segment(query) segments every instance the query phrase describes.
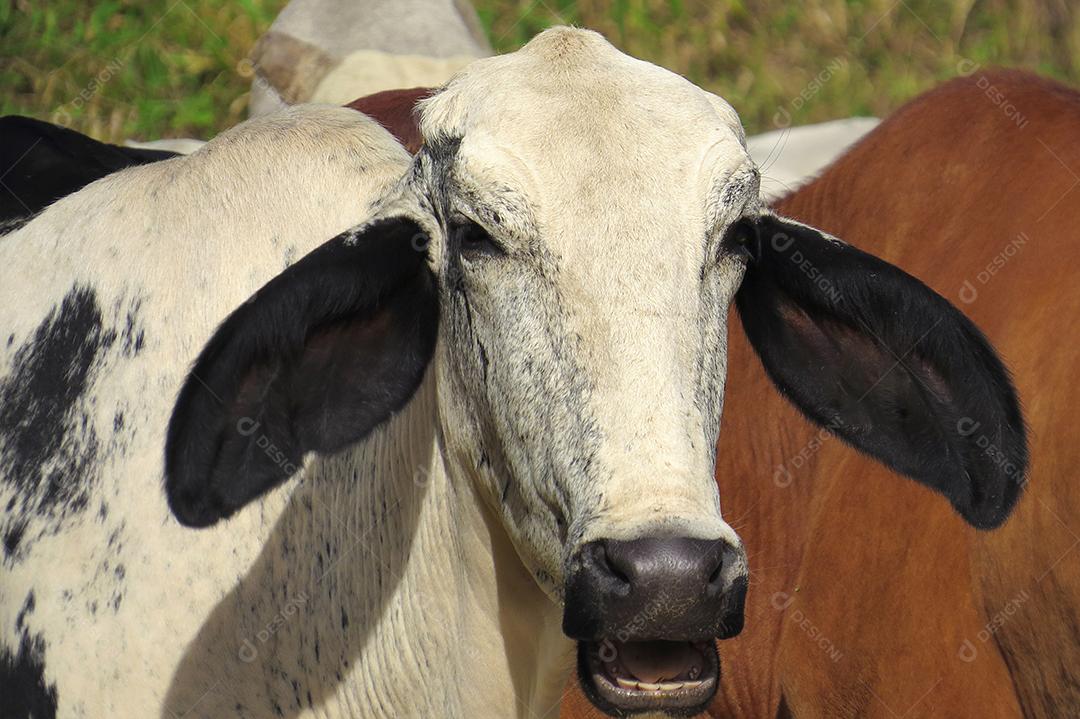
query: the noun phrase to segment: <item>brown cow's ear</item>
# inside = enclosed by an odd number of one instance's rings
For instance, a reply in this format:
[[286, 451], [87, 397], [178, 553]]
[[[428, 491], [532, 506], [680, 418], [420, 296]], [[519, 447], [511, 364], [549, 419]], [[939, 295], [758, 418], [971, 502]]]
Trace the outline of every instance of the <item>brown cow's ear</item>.
[[808, 418], [895, 470], [942, 492], [969, 523], [981, 529], [995, 528], [1005, 520], [1021, 494], [1027, 462], [1026, 434], [1018, 400], [1005, 367], [979, 329], [944, 298], [898, 268], [802, 224], [767, 214], [745, 224], [746, 245], [751, 258], [735, 302], [746, 333], [773, 382]]
[[420, 131], [417, 104], [423, 99], [435, 93], [435, 88], [418, 88], [387, 90], [363, 97], [353, 101], [346, 106], [367, 115], [388, 131], [413, 155], [417, 154], [423, 144], [423, 138]]
[[436, 342], [438, 309], [435, 280], [426, 263], [426, 236], [417, 221], [396, 216], [343, 234], [324, 244], [273, 279], [224, 321], [197, 359], [179, 395], [168, 429], [166, 452], [166, 491], [171, 510], [184, 525], [205, 527], [219, 520], [296, 474], [306, 452], [332, 453], [364, 437], [409, 400], [423, 378]]

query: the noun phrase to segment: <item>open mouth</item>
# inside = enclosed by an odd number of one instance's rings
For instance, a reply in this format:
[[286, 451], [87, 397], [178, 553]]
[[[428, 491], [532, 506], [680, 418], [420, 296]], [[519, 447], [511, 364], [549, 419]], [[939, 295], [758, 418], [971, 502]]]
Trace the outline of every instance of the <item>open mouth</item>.
[[713, 641], [671, 641], [661, 640], [620, 642], [612, 639], [579, 642], [578, 670], [581, 684], [590, 700], [600, 709], [611, 716], [620, 717], [645, 712], [664, 712], [674, 716], [690, 716], [703, 711], [716, 692], [719, 679], [719, 661]]

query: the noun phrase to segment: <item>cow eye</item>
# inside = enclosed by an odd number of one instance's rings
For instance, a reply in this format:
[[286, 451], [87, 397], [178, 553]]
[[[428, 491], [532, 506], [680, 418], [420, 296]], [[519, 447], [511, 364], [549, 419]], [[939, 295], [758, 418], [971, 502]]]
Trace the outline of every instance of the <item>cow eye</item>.
[[747, 218], [741, 218], [728, 228], [723, 244], [723, 250], [752, 261], [755, 257], [757, 237], [757, 232], [753, 221]]
[[450, 230], [453, 244], [462, 255], [477, 257], [485, 255], [499, 255], [504, 254], [503, 249], [496, 243], [488, 232], [478, 224], [470, 220], [462, 220], [452, 223]]

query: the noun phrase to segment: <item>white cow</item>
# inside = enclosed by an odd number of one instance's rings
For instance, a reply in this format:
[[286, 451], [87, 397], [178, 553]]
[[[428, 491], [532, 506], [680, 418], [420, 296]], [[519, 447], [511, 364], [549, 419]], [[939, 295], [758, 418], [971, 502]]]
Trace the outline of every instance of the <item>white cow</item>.
[[477, 58], [491, 55], [491, 49], [469, 0], [291, 0], [256, 45], [251, 56], [255, 75], [251, 93], [251, 114], [255, 116], [275, 110], [284, 103], [315, 102], [345, 104], [357, 98], [383, 90], [419, 86], [439, 86], [449, 79], [452, 74]]
[[[727, 102], [660, 68], [625, 56], [593, 32], [558, 27], [543, 33], [517, 53], [476, 62], [422, 106], [423, 149], [413, 161], [363, 118], [346, 110], [299, 108], [237, 128], [190, 156], [121, 172], [64, 199], [0, 243], [6, 342], [0, 385], [7, 557], [0, 606], [0, 686], [9, 665], [17, 702], [65, 716], [312, 717], [542, 717], [554, 711], [574, 662], [588, 698], [609, 714], [698, 711], [717, 690], [719, 669], [713, 640], [739, 632], [748, 571], [740, 540], [722, 517], [712, 470], [724, 391], [727, 317], [732, 301], [770, 376], [809, 416], [849, 442], [962, 503], [993, 496], [988, 463], [962, 460], [963, 473], [937, 476], [925, 433], [947, 436], [963, 459], [979, 453], [900, 370], [885, 392], [854, 401], [842, 380], [886, 366], [885, 348], [935, 332], [918, 361], [944, 370], [931, 378], [952, 411], [1004, 428], [1016, 398], [990, 348], [956, 309], [897, 268], [765, 209], [739, 120]], [[841, 368], [818, 359], [850, 345]]]
[[[207, 618], [267, 546], [287, 496], [272, 497], [257, 510], [208, 533], [188, 531], [171, 519], [160, 488], [166, 421], [187, 366], [224, 316], [265, 282], [316, 245], [368, 217], [368, 201], [382, 194], [406, 169], [410, 157], [385, 131], [359, 113], [343, 108], [300, 106], [228, 130], [195, 154], [117, 173], [57, 202], [26, 227], [0, 240], [0, 501], [8, 510], [0, 519], [5, 552], [0, 580], [0, 646], [8, 648], [8, 664], [40, 677], [39, 700], [56, 704], [59, 716], [167, 716], [163, 709], [182, 706], [167, 702], [175, 672]], [[0, 667], [0, 708], [11, 699]], [[261, 625], [279, 611], [271, 599], [268, 616], [251, 618]], [[236, 634], [227, 640], [234, 658], [242, 645]]]

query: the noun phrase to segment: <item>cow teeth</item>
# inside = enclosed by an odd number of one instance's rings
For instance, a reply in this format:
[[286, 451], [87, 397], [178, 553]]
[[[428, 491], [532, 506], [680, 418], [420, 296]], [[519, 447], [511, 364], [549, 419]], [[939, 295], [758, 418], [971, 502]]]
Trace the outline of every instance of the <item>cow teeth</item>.
[[660, 684], [657, 684], [645, 682], [639, 682], [637, 686], [639, 689], [649, 691], [656, 691], [660, 689]]
[[662, 682], [658, 685], [662, 691], [673, 691], [681, 689], [684, 687], [684, 683], [680, 682]]
[[616, 680], [619, 686], [626, 689], [638, 689], [638, 682], [621, 677], [616, 677]]
[[705, 682], [702, 681], [687, 681], [682, 683], [683, 687], [691, 689], [699, 687]]

